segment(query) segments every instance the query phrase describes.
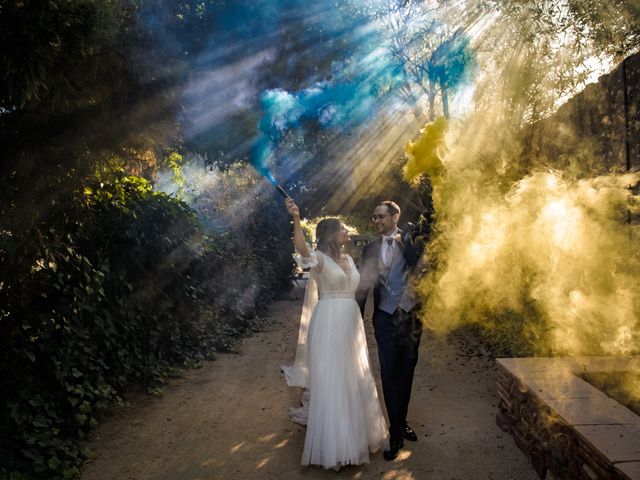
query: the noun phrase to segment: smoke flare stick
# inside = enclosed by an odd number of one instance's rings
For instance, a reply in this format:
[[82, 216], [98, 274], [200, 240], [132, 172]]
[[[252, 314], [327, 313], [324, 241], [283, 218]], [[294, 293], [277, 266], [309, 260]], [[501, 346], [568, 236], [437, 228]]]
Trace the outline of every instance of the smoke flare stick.
[[285, 198], [293, 199], [292, 198], [287, 192], [286, 192], [282, 186], [276, 183], [274, 184], [278, 192]]

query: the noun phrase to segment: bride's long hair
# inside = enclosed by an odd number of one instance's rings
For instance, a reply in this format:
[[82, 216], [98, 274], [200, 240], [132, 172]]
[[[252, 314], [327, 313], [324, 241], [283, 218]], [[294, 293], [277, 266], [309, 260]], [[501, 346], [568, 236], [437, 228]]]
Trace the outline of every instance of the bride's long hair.
[[336, 240], [336, 234], [342, 229], [341, 222], [336, 218], [326, 218], [319, 222], [316, 227], [316, 241], [318, 250], [334, 258], [340, 258], [341, 245]]

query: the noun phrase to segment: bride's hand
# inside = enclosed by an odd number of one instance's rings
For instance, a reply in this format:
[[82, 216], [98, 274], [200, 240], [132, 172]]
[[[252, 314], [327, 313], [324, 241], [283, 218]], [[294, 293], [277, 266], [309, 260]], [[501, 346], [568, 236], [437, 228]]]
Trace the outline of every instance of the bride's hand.
[[300, 216], [299, 208], [291, 198], [287, 198], [286, 200], [285, 198], [285, 205], [290, 215], [295, 218]]

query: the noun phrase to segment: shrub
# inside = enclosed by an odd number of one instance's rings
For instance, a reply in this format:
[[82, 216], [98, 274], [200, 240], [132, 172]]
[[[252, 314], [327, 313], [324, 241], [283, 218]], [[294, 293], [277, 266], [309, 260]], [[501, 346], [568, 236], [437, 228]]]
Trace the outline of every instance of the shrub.
[[274, 221], [275, 210], [265, 205], [243, 226], [246, 238], [260, 239], [253, 248], [239, 248], [239, 240], [226, 233], [204, 235], [193, 209], [180, 200], [152, 191], [147, 181], [120, 173], [55, 202], [22, 242], [16, 242], [11, 230], [0, 231], [0, 388], [3, 393], [0, 403], [0, 476], [12, 478], [73, 478], [79, 475], [78, 467], [86, 454], [82, 443], [106, 408], [118, 401], [125, 385], [136, 383], [155, 389], [175, 365], [194, 364], [231, 346], [235, 337], [254, 325], [259, 312], [264, 309], [282, 280], [277, 276], [291, 268], [291, 260], [274, 245], [282, 233], [276, 230], [260, 238], [265, 222]]

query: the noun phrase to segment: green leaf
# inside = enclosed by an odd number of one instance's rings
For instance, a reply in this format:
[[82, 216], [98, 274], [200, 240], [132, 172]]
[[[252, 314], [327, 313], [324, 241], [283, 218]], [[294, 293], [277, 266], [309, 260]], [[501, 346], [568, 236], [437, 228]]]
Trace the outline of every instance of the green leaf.
[[35, 407], [38, 407], [44, 405], [44, 401], [41, 395], [37, 394], [35, 395], [29, 399], [29, 404]]
[[55, 456], [48, 458], [47, 464], [48, 466], [51, 470], [56, 470], [60, 467], [61, 463], [59, 459]]
[[45, 428], [49, 426], [49, 422], [44, 416], [40, 415], [36, 415], [36, 417], [32, 420], [31, 424], [35, 426], [41, 428]]
[[30, 459], [35, 463], [41, 463], [44, 461], [44, 457], [38, 452], [34, 449], [22, 449], [21, 452], [24, 456]]
[[79, 411], [84, 414], [91, 412], [92, 408], [89, 402], [85, 401], [83, 401], [79, 408]]

